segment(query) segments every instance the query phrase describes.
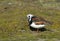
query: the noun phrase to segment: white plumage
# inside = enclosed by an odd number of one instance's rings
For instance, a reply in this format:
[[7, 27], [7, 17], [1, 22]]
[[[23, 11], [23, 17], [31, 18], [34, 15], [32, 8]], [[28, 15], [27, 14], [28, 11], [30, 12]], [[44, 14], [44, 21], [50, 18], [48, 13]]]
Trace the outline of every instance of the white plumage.
[[45, 24], [36, 25], [35, 22], [32, 22], [32, 24], [30, 26], [34, 28], [41, 28], [45, 27]]

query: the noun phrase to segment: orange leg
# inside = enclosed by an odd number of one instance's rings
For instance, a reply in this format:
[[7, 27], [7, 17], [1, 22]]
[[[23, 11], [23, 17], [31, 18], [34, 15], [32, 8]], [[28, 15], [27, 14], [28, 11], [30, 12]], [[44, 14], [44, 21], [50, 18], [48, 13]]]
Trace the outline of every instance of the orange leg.
[[39, 32], [39, 29], [37, 27], [37, 32]]

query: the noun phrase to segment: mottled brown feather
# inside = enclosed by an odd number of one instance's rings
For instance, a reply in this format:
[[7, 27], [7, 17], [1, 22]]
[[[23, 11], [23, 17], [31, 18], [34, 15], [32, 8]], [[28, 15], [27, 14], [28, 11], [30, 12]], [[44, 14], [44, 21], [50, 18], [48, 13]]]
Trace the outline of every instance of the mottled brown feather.
[[32, 18], [32, 19], [35, 23], [36, 25], [45, 24], [45, 22], [41, 19], [43, 18], [34, 17], [36, 18]]

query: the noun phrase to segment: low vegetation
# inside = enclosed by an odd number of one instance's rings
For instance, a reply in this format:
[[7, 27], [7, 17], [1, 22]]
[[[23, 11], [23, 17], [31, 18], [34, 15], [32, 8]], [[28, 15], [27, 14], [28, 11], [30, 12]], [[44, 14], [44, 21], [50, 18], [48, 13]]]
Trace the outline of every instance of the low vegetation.
[[[47, 1], [41, 0], [0, 0], [0, 41], [60, 41], [60, 4], [59, 0], [49, 0], [51, 1], [45, 0]], [[39, 33], [31, 31], [29, 28], [27, 19], [26, 15], [30, 13], [33, 14], [39, 17], [42, 16], [40, 17], [46, 18], [44, 19], [51, 21], [49, 22], [53, 22], [53, 24], [51, 25], [47, 25], [46, 28], [50, 30], [52, 30], [52, 32], [50, 31], [39, 32]]]

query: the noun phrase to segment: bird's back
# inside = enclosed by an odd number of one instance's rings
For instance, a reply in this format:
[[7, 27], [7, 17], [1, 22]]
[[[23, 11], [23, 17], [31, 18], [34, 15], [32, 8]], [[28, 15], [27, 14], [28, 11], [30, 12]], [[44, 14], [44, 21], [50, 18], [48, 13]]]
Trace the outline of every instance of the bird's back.
[[35, 22], [36, 25], [44, 24], [45, 22], [41, 19], [43, 18], [33, 17], [32, 16], [32, 21]]

